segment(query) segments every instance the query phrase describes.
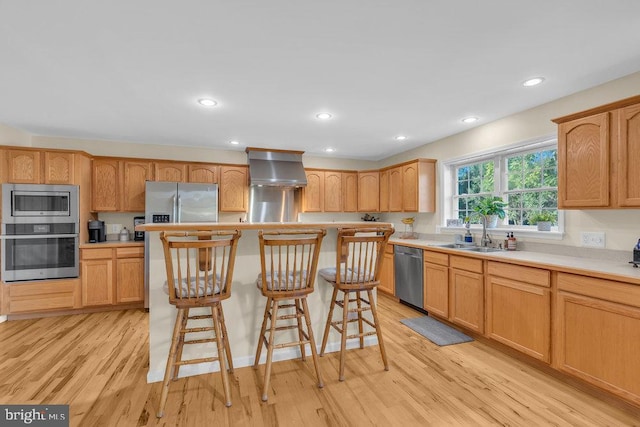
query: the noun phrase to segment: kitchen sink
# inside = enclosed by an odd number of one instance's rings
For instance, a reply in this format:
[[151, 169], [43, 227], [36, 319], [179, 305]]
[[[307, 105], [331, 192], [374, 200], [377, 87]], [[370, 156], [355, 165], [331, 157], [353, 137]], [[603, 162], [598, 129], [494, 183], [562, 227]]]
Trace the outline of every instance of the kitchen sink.
[[502, 251], [502, 249], [487, 247], [474, 247], [470, 248], [467, 248], [468, 251], [479, 252], [487, 253], [488, 252], [497, 252]]
[[443, 244], [433, 245], [434, 247], [447, 248], [463, 250], [468, 251], [485, 253], [502, 251], [502, 249], [486, 247], [481, 247], [456, 243], [450, 243], [448, 244]]

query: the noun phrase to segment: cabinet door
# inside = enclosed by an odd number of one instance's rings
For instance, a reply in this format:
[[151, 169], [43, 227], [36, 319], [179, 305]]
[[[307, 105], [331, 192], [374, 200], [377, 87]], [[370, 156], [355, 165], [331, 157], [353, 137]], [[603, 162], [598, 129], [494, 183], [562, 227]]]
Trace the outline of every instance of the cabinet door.
[[121, 182], [120, 171], [120, 162], [116, 159], [94, 159], [92, 166], [92, 211], [96, 212], [113, 211], [118, 211], [120, 208]]
[[146, 180], [152, 180], [152, 163], [148, 162], [127, 160], [123, 162], [124, 183], [123, 192], [123, 211], [134, 212], [144, 212], [145, 208], [145, 196]]
[[357, 172], [343, 172], [342, 175], [343, 206], [343, 212], [357, 212], [358, 188], [358, 183]]
[[476, 332], [480, 333], [484, 333], [484, 297], [483, 274], [451, 268], [449, 272], [450, 294], [450, 316], [449, 318], [452, 322]]
[[12, 183], [24, 183], [37, 184], [41, 183], [41, 177], [40, 173], [41, 166], [40, 151], [20, 150], [11, 149], [6, 151], [7, 171], [7, 182]]
[[620, 206], [636, 207], [640, 207], [640, 105], [635, 105], [618, 110], [617, 113], [619, 134], [618, 139], [618, 166], [616, 171], [618, 180], [618, 202]]
[[192, 183], [200, 183], [215, 184], [219, 182], [219, 166], [212, 164], [188, 164], [188, 181]]
[[389, 169], [384, 169], [379, 172], [379, 206], [380, 212], [387, 212], [390, 210], [389, 205], [390, 192], [389, 191]]
[[379, 212], [379, 172], [375, 171], [370, 171], [368, 172], [358, 172], [358, 212]]
[[305, 172], [307, 180], [307, 185], [303, 190], [303, 210], [306, 212], [323, 212], [324, 208], [324, 171], [312, 170], [306, 170]]
[[243, 166], [221, 166], [220, 187], [220, 212], [246, 212], [248, 200], [247, 171], [247, 167]]
[[434, 314], [448, 319], [449, 313], [449, 275], [447, 266], [425, 262], [424, 265], [424, 307], [430, 314]]
[[44, 184], [65, 184], [69, 185], [74, 184], [74, 153], [48, 151], [44, 153]]
[[408, 212], [418, 212], [418, 178], [419, 174], [417, 162], [402, 166], [402, 210]]
[[558, 208], [608, 207], [610, 203], [609, 198], [610, 175], [609, 164], [610, 142], [610, 113], [602, 113], [560, 124], [558, 130]]
[[114, 300], [113, 275], [113, 262], [111, 258], [109, 259], [104, 259], [82, 260], [81, 265], [82, 298], [83, 306], [106, 305], [113, 304]]
[[501, 277], [489, 276], [487, 294], [487, 333], [492, 338], [542, 361], [550, 363], [550, 345], [551, 301], [549, 288], [534, 285]]
[[121, 303], [140, 302], [144, 301], [144, 258], [120, 258], [116, 260], [117, 266], [116, 299], [116, 303]]
[[2, 284], [3, 288], [8, 286], [7, 299], [7, 314], [11, 314], [31, 312], [33, 313], [47, 311], [80, 308], [80, 281], [77, 279], [63, 279], [59, 280], [47, 280], [25, 283], [20, 283]]
[[395, 295], [395, 288], [394, 265], [394, 245], [387, 245], [385, 249], [383, 264], [381, 266], [380, 283], [377, 289], [389, 295]]
[[389, 186], [390, 190], [389, 197], [389, 211], [394, 212], [401, 212], [403, 209], [403, 190], [402, 167], [397, 167], [389, 170]]
[[634, 402], [636, 405], [640, 404], [640, 369], [638, 369], [638, 356], [640, 352], [640, 308], [560, 291], [557, 296], [555, 328], [558, 332], [554, 346], [555, 362], [561, 371], [571, 374]]
[[186, 164], [175, 162], [155, 162], [154, 166], [154, 171], [155, 181], [185, 182], [187, 182], [187, 168]]
[[324, 212], [342, 212], [342, 173], [338, 171], [325, 171], [324, 174]]

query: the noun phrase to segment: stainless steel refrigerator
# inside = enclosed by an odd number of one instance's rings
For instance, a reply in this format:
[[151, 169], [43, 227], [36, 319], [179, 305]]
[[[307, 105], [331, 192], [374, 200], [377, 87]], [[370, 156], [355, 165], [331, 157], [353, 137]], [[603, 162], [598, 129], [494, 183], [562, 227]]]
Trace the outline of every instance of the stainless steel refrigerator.
[[[148, 181], [146, 185], [145, 202], [145, 223], [165, 223], [218, 222], [218, 184], [203, 184], [168, 182], [154, 182]], [[145, 233], [145, 308], [149, 308], [149, 233]]]

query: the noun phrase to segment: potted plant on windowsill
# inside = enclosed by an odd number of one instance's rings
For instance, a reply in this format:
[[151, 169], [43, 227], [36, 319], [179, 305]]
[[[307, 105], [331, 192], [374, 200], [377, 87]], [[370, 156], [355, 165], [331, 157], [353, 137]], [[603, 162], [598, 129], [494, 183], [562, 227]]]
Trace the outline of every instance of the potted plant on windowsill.
[[497, 225], [498, 218], [504, 219], [506, 214], [504, 209], [506, 204], [500, 196], [489, 196], [481, 199], [474, 208], [474, 212], [481, 217], [483, 224], [486, 228], [495, 228]]
[[553, 212], [549, 211], [538, 211], [532, 213], [529, 217], [529, 223], [532, 225], [537, 225], [537, 231], [550, 231], [552, 225], [556, 224], [556, 216]]

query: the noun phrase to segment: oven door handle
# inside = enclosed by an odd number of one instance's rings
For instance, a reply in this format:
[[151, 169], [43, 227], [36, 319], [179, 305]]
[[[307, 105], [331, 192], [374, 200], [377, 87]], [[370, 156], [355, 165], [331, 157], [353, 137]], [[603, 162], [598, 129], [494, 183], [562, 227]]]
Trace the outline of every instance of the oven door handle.
[[4, 235], [0, 236], [0, 239], [6, 240], [21, 239], [49, 238], [77, 238], [79, 234], [36, 234], [31, 235]]

